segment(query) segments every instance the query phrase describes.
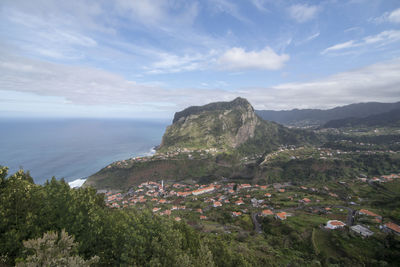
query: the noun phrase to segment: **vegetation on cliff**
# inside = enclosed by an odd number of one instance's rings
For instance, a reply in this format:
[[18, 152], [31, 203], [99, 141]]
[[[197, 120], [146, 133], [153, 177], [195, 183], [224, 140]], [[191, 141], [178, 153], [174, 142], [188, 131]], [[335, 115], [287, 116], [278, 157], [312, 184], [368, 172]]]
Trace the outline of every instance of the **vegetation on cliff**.
[[219, 102], [213, 103], [203, 106], [190, 107], [180, 112], [176, 113], [172, 124], [166, 130], [159, 148], [160, 153], [172, 150], [187, 148], [187, 149], [214, 148], [230, 151], [234, 150], [244, 155], [269, 152], [276, 148], [282, 144], [300, 144], [305, 142], [316, 141], [315, 136], [311, 133], [299, 130], [292, 130], [273, 122], [265, 121], [256, 115], [252, 106], [246, 99], [238, 98], [230, 102]]

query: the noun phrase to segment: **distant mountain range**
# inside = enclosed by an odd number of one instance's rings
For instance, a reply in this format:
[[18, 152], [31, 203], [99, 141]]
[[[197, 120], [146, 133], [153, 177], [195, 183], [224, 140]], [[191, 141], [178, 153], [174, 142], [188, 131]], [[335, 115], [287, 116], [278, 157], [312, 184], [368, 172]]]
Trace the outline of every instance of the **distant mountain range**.
[[336, 120], [332, 120], [323, 125], [324, 128], [332, 128], [355, 127], [400, 127], [400, 109], [395, 109], [391, 111], [369, 116], [364, 118], [354, 118], [354, 117], [343, 119]]
[[333, 120], [350, 119], [351, 117], [353, 121], [357, 118], [365, 118], [369, 116], [376, 115], [383, 113], [389, 112], [396, 109], [400, 109], [400, 102], [390, 103], [369, 102], [367, 103], [360, 103], [347, 105], [326, 110], [316, 109], [298, 109], [277, 111], [271, 110], [256, 110], [256, 113], [263, 119], [276, 122], [288, 126], [321, 126]]

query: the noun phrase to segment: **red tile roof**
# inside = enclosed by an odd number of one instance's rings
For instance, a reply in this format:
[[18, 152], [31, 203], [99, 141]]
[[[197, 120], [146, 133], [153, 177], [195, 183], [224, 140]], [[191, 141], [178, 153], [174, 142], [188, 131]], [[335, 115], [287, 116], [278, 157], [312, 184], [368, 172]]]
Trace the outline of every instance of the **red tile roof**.
[[385, 224], [386, 227], [398, 233], [400, 233], [400, 226], [392, 222], [389, 222]]
[[358, 212], [369, 216], [376, 217], [380, 217], [380, 215], [378, 215], [370, 211], [365, 209], [362, 209]]
[[267, 209], [268, 210], [264, 210], [262, 211], [262, 215], [273, 215], [274, 214], [271, 210]]

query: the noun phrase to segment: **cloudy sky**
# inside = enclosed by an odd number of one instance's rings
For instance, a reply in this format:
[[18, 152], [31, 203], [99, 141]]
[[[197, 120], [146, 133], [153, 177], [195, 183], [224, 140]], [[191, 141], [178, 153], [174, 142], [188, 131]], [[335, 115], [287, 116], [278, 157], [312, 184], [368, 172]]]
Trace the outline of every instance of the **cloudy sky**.
[[66, 1], [36, 0], [1, 0], [0, 5], [0, 116], [121, 117], [171, 117], [174, 112], [191, 105], [199, 105], [214, 101], [230, 100], [238, 96], [246, 97], [256, 109], [329, 108], [334, 106], [367, 101], [393, 102], [400, 101], [400, 0], [314, 0], [303, 1], [281, 0], [73, 0]]

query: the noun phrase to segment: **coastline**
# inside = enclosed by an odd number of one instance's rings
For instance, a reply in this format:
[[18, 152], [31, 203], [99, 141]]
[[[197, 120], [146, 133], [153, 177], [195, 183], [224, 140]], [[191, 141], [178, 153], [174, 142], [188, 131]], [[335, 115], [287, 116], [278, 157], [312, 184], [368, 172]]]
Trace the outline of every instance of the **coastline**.
[[[75, 180], [68, 182], [68, 185], [72, 188], [79, 188], [85, 183], [89, 176], [87, 176], [87, 177], [75, 179]], [[156, 150], [158, 146], [152, 146], [152, 148], [147, 152], [142, 155], [137, 156], [139, 157], [149, 157], [153, 156], [156, 152]], [[125, 159], [121, 159], [121, 160], [113, 162], [113, 163], [121, 161]], [[111, 163], [107, 165], [106, 166], [113, 164]]]

